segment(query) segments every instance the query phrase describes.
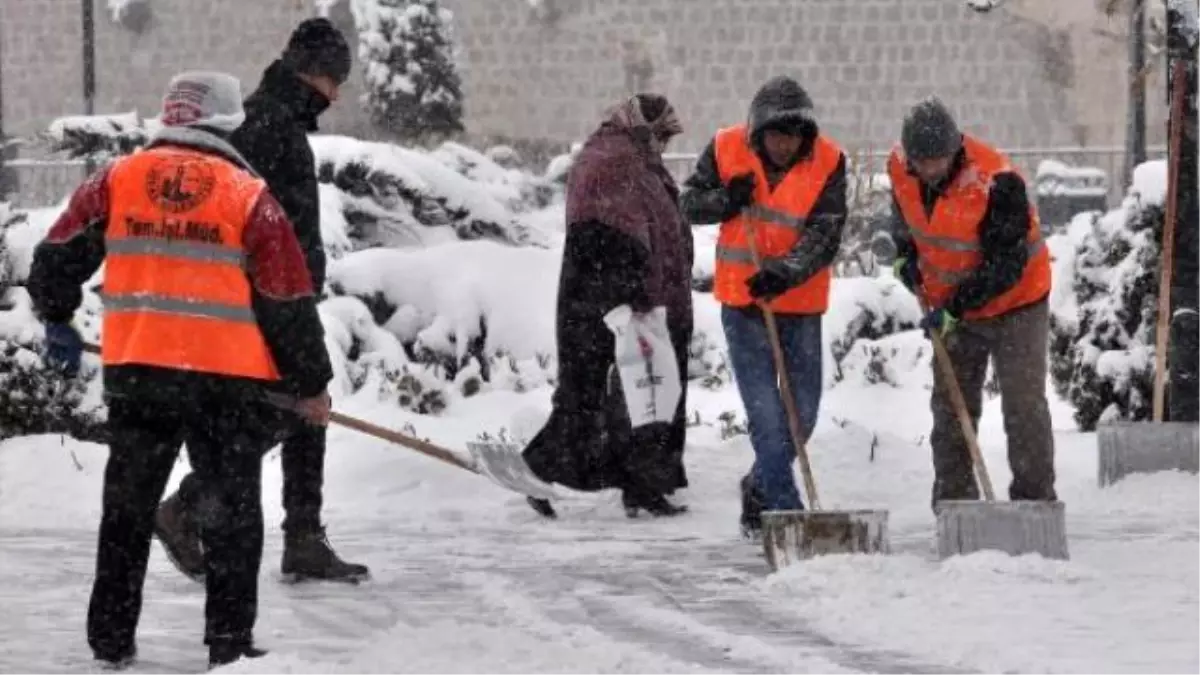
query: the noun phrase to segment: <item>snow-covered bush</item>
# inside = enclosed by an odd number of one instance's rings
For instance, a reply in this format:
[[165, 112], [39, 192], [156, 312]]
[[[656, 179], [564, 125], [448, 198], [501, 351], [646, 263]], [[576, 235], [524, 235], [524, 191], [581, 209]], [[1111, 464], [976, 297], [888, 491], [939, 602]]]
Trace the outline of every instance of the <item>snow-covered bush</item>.
[[45, 131], [39, 135], [41, 141], [47, 144], [50, 151], [58, 153], [70, 158], [81, 159], [87, 158], [97, 162], [103, 162], [117, 156], [128, 154], [145, 145], [154, 129], [155, 120], [142, 121], [135, 111], [110, 115], [81, 115], [61, 117], [53, 120]]
[[408, 141], [422, 142], [430, 138], [439, 138], [464, 132], [462, 83], [454, 62], [452, 14], [436, 0], [354, 0], [352, 6], [360, 39], [359, 56], [366, 86], [363, 102], [376, 125]]
[[[823, 327], [827, 349], [825, 360], [825, 383], [831, 385], [846, 380], [849, 374], [845, 369], [847, 359], [855, 350], [877, 360], [898, 356], [905, 359], [912, 355], [907, 351], [894, 351], [891, 344], [867, 344], [873, 341], [917, 328], [920, 318], [920, 310], [915, 297], [901, 284], [889, 275], [876, 277], [839, 278], [834, 282], [829, 309], [824, 318]], [[859, 371], [863, 373], [860, 362], [851, 361]], [[884, 364], [870, 367], [882, 371]]]
[[351, 239], [357, 241], [357, 248], [425, 246], [456, 240], [489, 239], [513, 245], [546, 245], [543, 237], [516, 218], [518, 213], [532, 208], [540, 199], [550, 200], [554, 192], [539, 190], [544, 184], [534, 178], [522, 179], [490, 162], [483, 155], [458, 145], [445, 145], [433, 154], [392, 144], [367, 142], [341, 136], [314, 136], [309, 139], [317, 158], [319, 181], [331, 184], [343, 193], [341, 206]]
[[1120, 207], [1105, 214], [1085, 213], [1073, 219], [1064, 238], [1056, 238], [1055, 289], [1052, 299], [1051, 338], [1051, 374], [1055, 389], [1075, 406], [1075, 420], [1081, 429], [1091, 431], [1099, 424], [1117, 420], [1149, 420], [1151, 408], [1161, 238], [1164, 221], [1165, 161], [1146, 162], [1135, 169], [1132, 187]]

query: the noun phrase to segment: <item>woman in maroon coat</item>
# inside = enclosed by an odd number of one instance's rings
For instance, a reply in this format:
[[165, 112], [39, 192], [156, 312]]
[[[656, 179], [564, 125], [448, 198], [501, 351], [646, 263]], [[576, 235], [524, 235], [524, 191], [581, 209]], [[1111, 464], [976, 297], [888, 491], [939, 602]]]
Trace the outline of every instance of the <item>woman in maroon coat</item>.
[[[550, 418], [523, 453], [530, 467], [544, 480], [579, 490], [621, 489], [626, 513], [633, 518], [642, 509], [654, 515], [675, 515], [687, 509], [669, 502], [667, 496], [688, 484], [682, 460], [686, 427], [686, 386], [673, 422], [631, 429], [618, 382], [609, 378], [614, 359], [614, 338], [602, 318], [614, 308], [629, 304], [637, 313], [665, 305], [672, 343], [686, 385], [688, 351], [693, 325], [691, 287], [692, 235], [679, 210], [677, 186], [661, 160], [667, 142], [682, 130], [674, 111], [665, 97], [641, 93], [618, 105], [585, 143], [573, 164], [567, 183], [566, 236], [557, 305], [558, 382]], [[530, 498], [531, 505], [544, 516], [555, 517], [549, 502]]]

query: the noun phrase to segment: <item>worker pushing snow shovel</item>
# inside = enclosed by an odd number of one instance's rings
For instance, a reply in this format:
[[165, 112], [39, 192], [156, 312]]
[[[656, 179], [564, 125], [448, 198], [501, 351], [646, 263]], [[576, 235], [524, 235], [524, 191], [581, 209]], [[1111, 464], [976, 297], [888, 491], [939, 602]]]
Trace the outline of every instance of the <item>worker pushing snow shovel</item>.
[[[809, 94], [793, 79], [776, 76], [761, 86], [751, 103], [747, 122], [720, 130], [701, 154], [681, 201], [685, 216], [693, 224], [719, 223], [713, 294], [719, 303], [734, 376], [747, 416], [756, 461], [741, 483], [742, 500], [741, 529], [749, 539], [762, 537], [769, 564], [776, 568], [817, 553], [886, 550], [886, 512], [822, 511], [804, 445], [816, 424], [822, 388], [822, 316], [828, 308], [833, 263], [838, 250], [847, 212], [846, 155], [834, 141], [819, 132]], [[805, 510], [792, 469], [794, 459], [799, 458], [809, 510]]]
[[[924, 316], [921, 323], [934, 345], [933, 429], [931, 434], [935, 479], [931, 501], [938, 520], [940, 556], [997, 548], [1015, 554], [1035, 552], [1054, 558], [1067, 558], [1064, 508], [1055, 493], [1054, 442], [1046, 391], [1051, 266], [1036, 210], [1028, 201], [1025, 183], [1008, 158], [983, 141], [960, 132], [949, 110], [934, 97], [915, 104], [903, 123], [901, 144], [892, 151], [887, 164], [896, 211], [890, 232], [876, 237], [877, 252], [895, 254], [894, 273], [920, 300]], [[1010, 503], [996, 503], [976, 437], [989, 358], [1000, 386], [1012, 481], [1009, 488]]]
[[[471, 451], [469, 462], [450, 450], [429, 442], [335, 411], [331, 411], [329, 420], [333, 424], [347, 428], [402, 446], [461, 469], [484, 476], [503, 488], [534, 498], [553, 498], [558, 496], [551, 486], [543, 482], [532, 472], [519, 455], [515, 457]], [[266, 400], [280, 408], [289, 409], [296, 407], [296, 398], [283, 394], [266, 394]], [[83, 351], [99, 355], [100, 349], [97, 345], [84, 343]]]

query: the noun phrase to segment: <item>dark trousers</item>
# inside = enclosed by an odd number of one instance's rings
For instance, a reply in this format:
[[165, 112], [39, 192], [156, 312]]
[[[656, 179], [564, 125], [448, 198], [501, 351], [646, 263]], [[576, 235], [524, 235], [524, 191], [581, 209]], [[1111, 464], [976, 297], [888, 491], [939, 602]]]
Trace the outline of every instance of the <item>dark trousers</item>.
[[[962, 322], [945, 343], [974, 427], [978, 431], [987, 366], [990, 358], [999, 384], [1010, 468], [1013, 476], [1009, 489], [1010, 500], [1055, 500], [1054, 440], [1046, 393], [1049, 304], [1043, 301], [991, 319]], [[933, 426], [931, 437], [935, 475], [933, 502], [944, 499], [979, 499], [979, 492], [968, 448], [945, 382], [934, 363]]]
[[[258, 584], [263, 538], [263, 520], [261, 508], [261, 456], [272, 441], [272, 414], [252, 404], [239, 406], [218, 395], [202, 395], [193, 400], [129, 398], [113, 398], [109, 404], [110, 453], [105, 472], [94, 584], [87, 617], [88, 642], [97, 656], [121, 656], [132, 651], [142, 604], [142, 594], [156, 511], [181, 445], [186, 444], [192, 461], [197, 512], [202, 524], [207, 597], [205, 609], [205, 643], [218, 639], [249, 640], [256, 620]], [[176, 400], [175, 406], [165, 407], [162, 400]]]
[[[320, 519], [323, 502], [323, 481], [326, 446], [326, 428], [313, 425], [289, 414], [281, 455], [283, 483], [282, 493], [285, 516], [282, 528], [288, 533], [312, 531], [320, 528]], [[198, 481], [194, 472], [184, 477], [180, 485], [180, 495], [190, 511], [194, 507], [197, 496]], [[269, 445], [262, 450], [264, 454], [274, 446]]]

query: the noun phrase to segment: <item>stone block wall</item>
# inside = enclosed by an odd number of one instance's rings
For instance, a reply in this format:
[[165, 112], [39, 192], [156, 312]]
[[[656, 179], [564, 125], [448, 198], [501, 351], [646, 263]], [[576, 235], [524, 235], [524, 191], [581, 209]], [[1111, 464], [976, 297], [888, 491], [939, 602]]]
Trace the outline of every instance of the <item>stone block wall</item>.
[[[776, 73], [792, 74], [811, 91], [824, 128], [849, 147], [886, 149], [896, 136], [905, 107], [925, 94], [937, 92], [958, 112], [963, 125], [1006, 147], [1086, 143], [1118, 146], [1123, 138], [1124, 84], [1081, 80], [1080, 37], [1067, 25], [1031, 20], [1026, 12], [972, 13], [958, 0], [541, 0], [538, 10], [527, 0], [443, 0], [456, 16], [469, 129], [473, 135], [560, 142], [576, 141], [595, 126], [607, 106], [634, 91], [652, 89], [667, 93], [677, 105], [687, 131], [672, 151], [696, 151], [718, 127], [744, 119], [748, 102], [761, 81]], [[163, 87], [172, 73], [185, 68], [223, 69], [238, 75], [248, 92], [298, 21], [315, 13], [315, 0], [149, 0], [155, 14], [148, 31], [138, 34], [113, 22], [105, 0], [96, 0], [97, 112], [156, 113]], [[24, 136], [41, 130], [52, 117], [82, 112], [79, 0], [0, 0], [0, 55], [5, 130]], [[371, 136], [370, 126], [357, 101], [362, 89], [356, 76], [323, 121], [324, 131]], [[352, 32], [349, 0], [342, 0], [330, 17]], [[1079, 133], [1084, 109], [1090, 116], [1114, 119], [1086, 122], [1103, 133]]]
[[965, 125], [1003, 145], [1066, 144], [1075, 140], [1064, 91], [1072, 85], [1070, 55], [1061, 34], [1001, 12], [982, 16], [951, 0], [545, 0], [552, 18], [542, 19], [525, 3], [512, 0], [447, 0], [458, 18], [472, 130], [571, 140], [587, 132], [599, 118], [604, 106], [637, 89], [656, 89], [672, 97], [687, 129], [678, 150], [696, 150], [717, 127], [744, 119], [748, 102], [760, 82], [777, 73], [791, 74], [810, 90], [825, 128], [848, 145], [885, 148], [895, 139], [905, 107], [921, 96], [936, 92], [955, 108]]

